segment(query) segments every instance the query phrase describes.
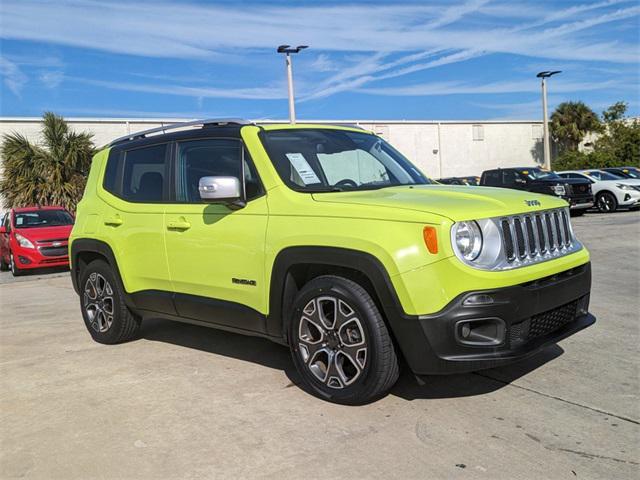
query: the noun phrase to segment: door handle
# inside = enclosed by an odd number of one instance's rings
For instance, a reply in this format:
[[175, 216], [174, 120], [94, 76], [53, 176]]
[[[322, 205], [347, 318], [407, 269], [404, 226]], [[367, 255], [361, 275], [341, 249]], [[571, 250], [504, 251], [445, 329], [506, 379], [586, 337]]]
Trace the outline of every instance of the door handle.
[[115, 216], [105, 218], [104, 223], [105, 225], [112, 226], [119, 226], [123, 224], [123, 220], [118, 214], [114, 215]]
[[167, 222], [167, 229], [172, 230], [188, 230], [191, 226], [191, 224], [187, 221], [183, 219], [180, 220], [172, 221]]

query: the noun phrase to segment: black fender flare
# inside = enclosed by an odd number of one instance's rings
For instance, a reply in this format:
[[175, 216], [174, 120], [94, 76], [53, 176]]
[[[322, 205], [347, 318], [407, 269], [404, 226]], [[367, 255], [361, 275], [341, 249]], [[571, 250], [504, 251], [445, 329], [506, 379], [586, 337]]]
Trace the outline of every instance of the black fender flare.
[[286, 342], [288, 315], [284, 307], [291, 298], [287, 297], [293, 294], [288, 291], [288, 273], [291, 268], [301, 264], [347, 268], [359, 272], [367, 277], [373, 286], [376, 295], [385, 316], [393, 328], [398, 317], [410, 317], [404, 311], [386, 269], [379, 259], [366, 252], [343, 248], [319, 246], [298, 246], [282, 249], [275, 258], [271, 276], [269, 299], [269, 312], [267, 324], [267, 329], [270, 336], [283, 338]]
[[80, 238], [73, 241], [70, 250], [70, 258], [72, 267], [71, 276], [73, 286], [75, 291], [80, 295], [79, 276], [80, 272], [79, 265], [79, 258], [82, 253], [89, 252], [97, 254], [104, 257], [113, 270], [114, 274], [119, 285], [120, 290], [125, 293], [124, 297], [126, 305], [133, 309], [136, 308], [131, 298], [126, 292], [115, 256], [109, 244], [103, 241], [95, 239]]

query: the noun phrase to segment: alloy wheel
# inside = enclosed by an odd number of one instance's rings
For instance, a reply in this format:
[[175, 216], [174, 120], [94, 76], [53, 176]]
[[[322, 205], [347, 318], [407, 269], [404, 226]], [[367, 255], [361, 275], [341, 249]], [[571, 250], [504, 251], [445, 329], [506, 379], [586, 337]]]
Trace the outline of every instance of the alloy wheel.
[[609, 212], [613, 211], [615, 202], [615, 200], [611, 195], [607, 194], [602, 194], [598, 199], [598, 208], [603, 212]]
[[93, 272], [90, 275], [85, 284], [83, 298], [83, 305], [88, 319], [91, 326], [96, 332], [103, 333], [109, 330], [113, 322], [114, 308], [113, 288], [107, 280], [99, 273]]
[[341, 389], [352, 384], [361, 376], [366, 365], [368, 349], [366, 336], [361, 322], [354, 309], [344, 301], [334, 296], [320, 296], [309, 301], [303, 310], [298, 329], [298, 347], [302, 360], [313, 376], [328, 387], [335, 389]]

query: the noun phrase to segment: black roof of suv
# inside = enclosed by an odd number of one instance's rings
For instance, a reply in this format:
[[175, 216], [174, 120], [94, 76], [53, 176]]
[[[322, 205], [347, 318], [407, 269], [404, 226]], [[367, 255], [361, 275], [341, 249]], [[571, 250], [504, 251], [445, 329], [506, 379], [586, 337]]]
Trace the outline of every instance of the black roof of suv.
[[593, 204], [593, 197], [591, 189], [591, 183], [585, 179], [578, 179], [564, 178], [551, 171], [544, 170], [538, 167], [512, 167], [508, 168], [501, 168], [483, 171], [479, 185], [515, 189], [558, 196], [566, 200], [575, 210], [590, 208]]

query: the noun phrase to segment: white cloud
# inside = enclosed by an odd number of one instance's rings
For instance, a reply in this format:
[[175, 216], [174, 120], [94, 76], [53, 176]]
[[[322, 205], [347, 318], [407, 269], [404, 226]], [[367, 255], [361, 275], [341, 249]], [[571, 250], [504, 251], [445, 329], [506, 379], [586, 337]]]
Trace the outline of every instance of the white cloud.
[[323, 53], [318, 55], [314, 61], [310, 65], [310, 69], [321, 72], [327, 72], [340, 70], [338, 64], [329, 57], [329, 55]]
[[[603, 13], [596, 10], [612, 2], [599, 2], [597, 6], [573, 7], [547, 15], [543, 7], [529, 25], [539, 26], [571, 17], [570, 23], [556, 25], [548, 30], [525, 30], [527, 25], [515, 29], [499, 28], [501, 18], [488, 17], [494, 21], [463, 27], [459, 25], [470, 12], [491, 13], [485, 1], [472, 1], [446, 8], [441, 5], [412, 4], [374, 5], [337, 4], [326, 6], [308, 6], [288, 7], [248, 4], [222, 4], [202, 5], [179, 3], [114, 2], [104, 3], [82, 0], [47, 2], [35, 0], [4, 0], [2, 37], [6, 38], [42, 41], [135, 55], [178, 58], [213, 58], [216, 54], [230, 50], [263, 48], [270, 49], [283, 42], [308, 44], [321, 51], [402, 52], [438, 49], [471, 50], [511, 53], [548, 58], [572, 58], [576, 46], [600, 43], [593, 39], [574, 39], [570, 34], [607, 22], [638, 16], [638, 7], [623, 8], [615, 12]], [[635, 45], [605, 45], [593, 54], [592, 60], [635, 61]]]
[[62, 82], [64, 78], [64, 75], [62, 71], [49, 71], [41, 73], [39, 79], [47, 89], [54, 89], [58, 87]]
[[248, 88], [225, 88], [203, 87], [186, 86], [166, 83], [160, 84], [145, 84], [126, 82], [98, 80], [85, 78], [73, 77], [64, 77], [68, 80], [103, 88], [135, 92], [158, 94], [193, 97], [196, 98], [225, 98], [248, 99], [281, 99], [287, 97], [287, 93], [285, 88], [266, 87]]
[[[510, 54], [540, 59], [540, 63], [607, 62], [612, 65], [637, 65], [639, 59], [637, 45], [603, 35], [599, 25], [639, 18], [640, 8], [633, 0], [607, 0], [551, 10], [543, 8], [534, 0], [523, 2], [491, 2], [487, 0], [469, 0], [458, 3], [359, 4], [341, 3], [319, 6], [313, 5], [291, 6], [224, 3], [210, 4], [189, 3], [74, 0], [2, 0], [2, 38], [50, 43], [136, 56], [205, 60], [222, 64], [236, 62], [241, 54], [245, 63], [260, 68], [270, 59], [277, 63], [274, 48], [283, 42], [312, 45], [307, 57], [318, 51], [313, 61], [306, 62], [307, 71], [296, 71], [299, 100], [312, 100], [352, 90], [387, 95], [391, 87], [366, 88], [371, 84], [495, 53]], [[286, 97], [285, 86], [267, 82], [267, 86], [254, 88], [225, 88], [183, 78], [151, 78], [142, 82], [74, 78], [70, 80], [104, 88], [169, 95], [190, 96], [201, 102], [203, 98], [279, 99]], [[392, 87], [395, 92], [425, 92], [439, 86], [442, 92], [471, 89], [478, 93], [497, 86], [519, 88], [508, 84], [429, 84]], [[5, 85], [18, 96], [27, 78], [16, 59], [2, 66]], [[64, 78], [54, 56], [40, 77], [42, 83], [54, 89]], [[400, 95], [421, 95], [429, 93], [396, 93]]]
[[3, 83], [15, 96], [20, 97], [23, 88], [29, 79], [18, 66], [18, 65], [4, 57], [0, 57], [0, 74], [3, 78]]
[[[424, 83], [401, 87], [389, 87], [360, 89], [361, 92], [379, 95], [394, 96], [421, 96], [473, 94], [498, 94], [511, 93], [540, 92], [540, 85], [536, 78], [525, 80], [494, 82], [477, 85], [469, 83], [453, 82], [440, 82]], [[628, 89], [632, 87], [613, 80], [602, 82], [553, 82], [553, 92], [560, 93], [590, 91], [604, 89]]]

